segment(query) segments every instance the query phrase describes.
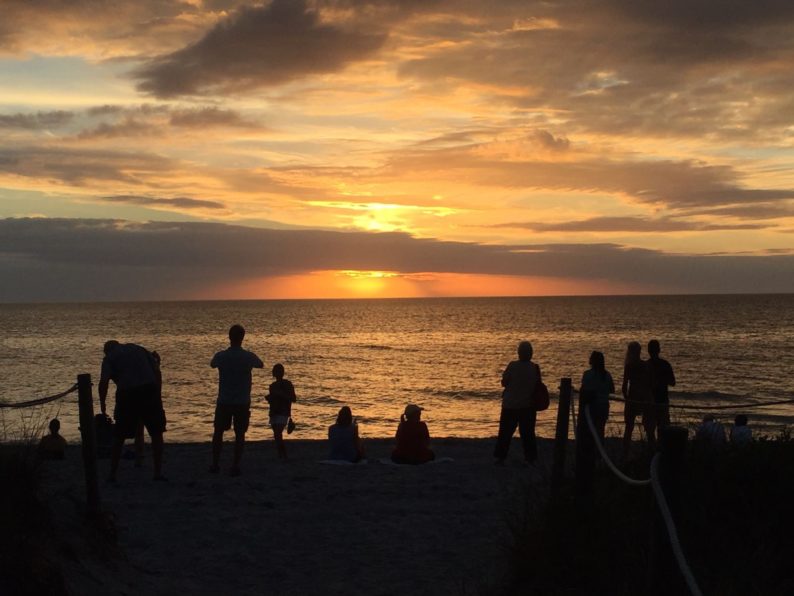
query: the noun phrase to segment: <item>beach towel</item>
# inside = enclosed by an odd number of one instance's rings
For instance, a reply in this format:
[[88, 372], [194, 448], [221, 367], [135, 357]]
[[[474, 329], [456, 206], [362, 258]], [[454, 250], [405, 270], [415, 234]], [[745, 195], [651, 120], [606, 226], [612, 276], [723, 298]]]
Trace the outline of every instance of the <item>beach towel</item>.
[[400, 464], [396, 463], [389, 458], [382, 458], [378, 460], [380, 464], [396, 466], [407, 467], [416, 467], [426, 465], [430, 465], [442, 463], [448, 463], [456, 461], [450, 457], [441, 457], [430, 461], [423, 464]]
[[326, 465], [357, 466], [355, 465], [367, 464], [369, 460], [365, 459], [355, 462], [351, 462], [347, 460], [337, 460], [329, 459], [327, 460], [320, 460], [318, 463]]

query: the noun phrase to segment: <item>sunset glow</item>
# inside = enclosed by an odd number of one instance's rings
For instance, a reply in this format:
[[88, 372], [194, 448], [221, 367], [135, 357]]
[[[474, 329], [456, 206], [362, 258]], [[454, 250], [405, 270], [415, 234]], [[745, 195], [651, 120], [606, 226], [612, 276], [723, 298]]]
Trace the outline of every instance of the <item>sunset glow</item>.
[[[237, 0], [39, 3], [8, 0], [0, 27], [0, 218], [3, 238], [0, 272], [9, 281], [0, 300], [244, 297], [353, 297], [681, 292], [794, 291], [794, 121], [790, 107], [793, 11], [784, 7], [723, 10], [712, 2], [693, 12], [680, 2], [658, 10], [645, 3], [562, 1], [556, 2], [327, 2], [323, 0]], [[118, 280], [98, 290], [90, 288], [98, 277]], [[132, 237], [150, 252], [128, 249]], [[382, 276], [331, 271], [388, 272]], [[213, 262], [222, 253], [235, 261]]]

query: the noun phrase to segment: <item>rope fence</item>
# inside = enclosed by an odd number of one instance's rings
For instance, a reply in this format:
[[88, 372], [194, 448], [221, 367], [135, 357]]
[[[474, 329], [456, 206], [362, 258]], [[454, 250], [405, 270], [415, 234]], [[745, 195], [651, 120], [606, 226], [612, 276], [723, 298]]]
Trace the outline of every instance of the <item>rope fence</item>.
[[78, 385], [75, 384], [65, 391], [54, 395], [21, 402], [0, 402], [0, 409], [16, 409], [25, 408], [43, 405], [63, 398], [72, 393], [78, 390]]
[[652, 459], [650, 470], [650, 478], [641, 480], [630, 478], [617, 468], [608, 455], [601, 441], [591, 416], [589, 406], [584, 405], [584, 414], [580, 411], [580, 417], [584, 415], [594, 442], [604, 462], [617, 477], [625, 483], [634, 486], [644, 486], [651, 485], [662, 518], [668, 535], [671, 548], [679, 568], [690, 591], [693, 596], [702, 596], [702, 592], [695, 579], [683, 552], [671, 511], [664, 494], [659, 477], [660, 454], [658, 452]]

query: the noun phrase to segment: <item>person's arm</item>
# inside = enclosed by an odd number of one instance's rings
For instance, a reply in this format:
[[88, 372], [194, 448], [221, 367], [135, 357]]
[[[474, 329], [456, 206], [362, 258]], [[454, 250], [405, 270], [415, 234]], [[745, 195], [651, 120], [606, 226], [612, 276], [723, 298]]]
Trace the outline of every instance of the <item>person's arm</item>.
[[628, 399], [628, 391], [629, 383], [628, 372], [627, 367], [624, 367], [622, 386], [621, 392], [624, 399]]
[[295, 403], [297, 400], [295, 391], [294, 386], [290, 381], [287, 381], [288, 385], [288, 390], [291, 403]]
[[110, 366], [105, 357], [102, 363], [101, 374], [98, 389], [101, 413], [106, 416], [106, 402], [110, 378]]
[[216, 353], [211, 360], [210, 365], [211, 368], [218, 368], [219, 364], [219, 353]]
[[542, 382], [542, 378], [541, 369], [539, 365], [537, 364], [535, 364], [536, 370], [538, 377], [537, 382], [540, 383]]
[[502, 387], [507, 387], [509, 383], [511, 375], [510, 372], [510, 365], [508, 365], [504, 371], [502, 375], [501, 384]]
[[609, 394], [614, 394], [615, 392], [615, 388], [614, 381], [610, 373], [605, 373], [607, 374], [609, 381]]
[[429, 448], [430, 444], [430, 439], [429, 430], [426, 423], [422, 422], [422, 431], [423, 429], [422, 438], [423, 448]]
[[262, 360], [255, 354], [251, 353], [252, 357], [252, 368], [257, 368], [261, 369], [264, 368], [264, 364]]
[[670, 386], [674, 386], [676, 385], [676, 381], [672, 366], [668, 364], [669, 375], [668, 384]]

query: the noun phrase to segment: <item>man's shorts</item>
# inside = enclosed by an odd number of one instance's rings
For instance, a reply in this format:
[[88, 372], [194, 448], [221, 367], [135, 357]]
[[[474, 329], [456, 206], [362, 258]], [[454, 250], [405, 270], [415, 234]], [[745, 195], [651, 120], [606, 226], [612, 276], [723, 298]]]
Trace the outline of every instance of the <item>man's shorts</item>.
[[244, 434], [248, 429], [250, 418], [250, 404], [217, 404], [215, 412], [214, 427], [216, 431], [224, 431], [232, 428], [232, 420], [235, 434]]
[[162, 434], [166, 428], [166, 420], [158, 386], [154, 383], [125, 389], [119, 389], [116, 394], [117, 406], [115, 410], [116, 419], [115, 428], [116, 436], [124, 438], [134, 436], [139, 424], [143, 423], [150, 435]]

